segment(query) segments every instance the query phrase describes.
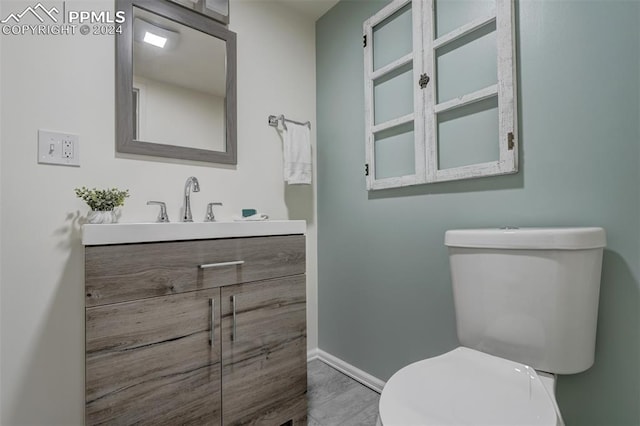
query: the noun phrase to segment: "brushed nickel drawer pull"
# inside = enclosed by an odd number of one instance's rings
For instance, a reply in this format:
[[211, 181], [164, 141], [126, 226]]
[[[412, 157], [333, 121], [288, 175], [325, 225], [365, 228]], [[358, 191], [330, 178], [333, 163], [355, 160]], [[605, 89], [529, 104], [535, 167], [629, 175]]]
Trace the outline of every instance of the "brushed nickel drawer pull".
[[209, 303], [211, 307], [210, 314], [211, 312], [210, 321], [210, 345], [213, 349], [214, 345], [214, 342], [215, 336], [214, 332], [215, 328], [215, 299], [210, 297], [209, 302]]
[[231, 296], [232, 306], [232, 315], [233, 319], [232, 332], [231, 341], [236, 341], [237, 339], [236, 322], [237, 317], [236, 312], [236, 296], [234, 295], [235, 296]]
[[246, 262], [244, 261], [241, 260], [237, 261], [221, 262], [217, 263], [205, 264], [199, 265], [199, 268], [204, 269], [212, 268], [216, 268], [230, 266], [242, 265]]

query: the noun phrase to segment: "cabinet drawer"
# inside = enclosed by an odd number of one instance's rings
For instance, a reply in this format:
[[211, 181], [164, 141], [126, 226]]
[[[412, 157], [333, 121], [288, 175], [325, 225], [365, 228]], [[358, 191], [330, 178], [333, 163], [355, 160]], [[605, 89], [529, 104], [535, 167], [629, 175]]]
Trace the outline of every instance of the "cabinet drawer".
[[305, 274], [305, 235], [205, 240], [101, 246], [88, 246], [85, 250], [85, 305], [88, 307], [112, 303], [166, 295], [222, 286], [301, 274]]

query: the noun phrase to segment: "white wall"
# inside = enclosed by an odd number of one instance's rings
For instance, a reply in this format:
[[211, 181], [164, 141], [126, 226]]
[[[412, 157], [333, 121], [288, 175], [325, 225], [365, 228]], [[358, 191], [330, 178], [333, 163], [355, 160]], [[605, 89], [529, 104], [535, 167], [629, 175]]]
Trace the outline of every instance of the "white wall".
[[[2, 153], [3, 129], [2, 120], [2, 115], [3, 103], [0, 101], [0, 242], [2, 241], [2, 225], [1, 227], [2, 219], [3, 204], [2, 191], [2, 163], [1, 159], [3, 158]], [[2, 290], [2, 244], [0, 243], [0, 332], [2, 329], [1, 325], [2, 323]], [[0, 383], [3, 383], [2, 376], [2, 340], [0, 337]], [[2, 51], [2, 45], [3, 37], [0, 35], [0, 65], [1, 65]], [[3, 414], [2, 404], [0, 403], [0, 424], [3, 417], [2, 412]], [[0, 0], [0, 16], [4, 16], [2, 3]], [[3, 98], [2, 84], [0, 84], [0, 100]], [[2, 387], [0, 384], [0, 402], [2, 401]], [[2, 65], [0, 67], [0, 83], [2, 80]]]
[[[190, 175], [198, 176], [202, 190], [191, 198], [195, 219], [202, 220], [207, 202], [223, 201], [218, 217], [225, 219], [245, 208], [255, 208], [275, 219], [306, 219], [308, 223], [308, 250], [309, 348], [317, 347], [315, 187], [285, 187], [282, 180], [282, 142], [277, 132], [267, 125], [267, 115], [284, 113], [299, 120], [315, 120], [315, 23], [271, 1], [232, 1], [230, 29], [238, 33], [238, 167], [209, 165], [114, 154], [114, 39], [107, 36], [3, 36], [0, 63], [1, 116], [0, 201], [3, 210], [0, 219], [0, 267], [1, 385], [0, 424], [5, 425], [80, 425], [83, 421], [84, 389], [84, 325], [83, 258], [79, 222], [88, 209], [73, 193], [75, 186], [114, 186], [130, 189], [131, 196], [122, 212], [122, 222], [153, 221], [157, 210], [145, 205], [147, 199], [166, 200], [172, 221], [178, 220], [184, 181]], [[38, 165], [36, 161], [37, 129], [56, 130], [80, 134], [81, 168]], [[67, 8], [96, 10], [113, 8], [111, 0], [67, 1]], [[27, 2], [2, 0], [2, 12], [24, 8]]]
[[174, 145], [221, 151], [225, 151], [225, 122], [224, 118], [225, 98], [208, 93], [160, 81], [134, 75], [133, 87], [139, 89], [138, 108], [139, 140]]

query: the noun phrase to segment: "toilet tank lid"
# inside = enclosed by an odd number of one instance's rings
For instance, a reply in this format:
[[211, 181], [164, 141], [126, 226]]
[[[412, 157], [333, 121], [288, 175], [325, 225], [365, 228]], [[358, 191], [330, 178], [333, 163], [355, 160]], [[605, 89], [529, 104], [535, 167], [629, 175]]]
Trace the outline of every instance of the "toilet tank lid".
[[606, 247], [606, 235], [603, 228], [594, 227], [522, 228], [506, 227], [506, 228], [450, 230], [445, 233], [445, 245], [451, 247], [509, 249], [535, 249], [575, 250], [601, 248]]

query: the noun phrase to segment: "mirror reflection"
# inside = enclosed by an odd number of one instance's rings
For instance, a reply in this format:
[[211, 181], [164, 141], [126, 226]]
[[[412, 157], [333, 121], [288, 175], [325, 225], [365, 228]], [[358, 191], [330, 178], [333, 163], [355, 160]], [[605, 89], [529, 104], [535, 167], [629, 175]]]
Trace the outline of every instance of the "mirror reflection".
[[225, 112], [227, 71], [226, 66], [226, 41], [141, 9], [133, 7], [133, 139], [167, 145], [195, 148], [224, 152], [226, 148], [226, 116]]

